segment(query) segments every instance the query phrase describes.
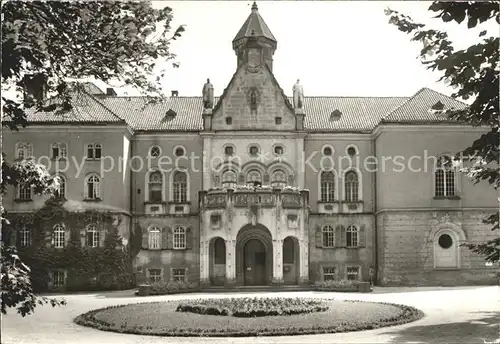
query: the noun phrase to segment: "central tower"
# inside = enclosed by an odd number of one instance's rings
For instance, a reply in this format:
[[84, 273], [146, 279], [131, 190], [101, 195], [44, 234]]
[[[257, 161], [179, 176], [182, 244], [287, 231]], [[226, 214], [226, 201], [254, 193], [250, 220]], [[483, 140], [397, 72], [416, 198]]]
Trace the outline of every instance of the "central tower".
[[272, 70], [274, 53], [277, 47], [277, 41], [264, 21], [258, 12], [257, 4], [254, 2], [252, 6], [251, 13], [235, 37], [232, 42], [233, 48], [237, 56], [237, 67], [239, 67], [243, 64], [248, 63], [250, 67], [256, 67], [265, 64]]

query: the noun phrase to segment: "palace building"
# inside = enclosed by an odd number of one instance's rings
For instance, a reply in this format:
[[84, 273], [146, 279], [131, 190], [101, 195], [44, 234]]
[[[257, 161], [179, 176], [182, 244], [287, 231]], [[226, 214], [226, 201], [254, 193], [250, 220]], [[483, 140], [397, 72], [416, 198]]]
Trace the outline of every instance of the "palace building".
[[[487, 284], [495, 281], [495, 268], [486, 266], [483, 258], [460, 246], [464, 242], [482, 242], [494, 234], [482, 220], [497, 210], [496, 193], [487, 183], [474, 185], [463, 175], [445, 163], [453, 153], [464, 149], [488, 129], [451, 121], [431, 110], [437, 104], [446, 108], [464, 108], [465, 104], [425, 87], [410, 97], [304, 97], [299, 80], [292, 95], [286, 95], [273, 74], [273, 56], [278, 44], [254, 3], [250, 15], [232, 41], [238, 66], [219, 98], [208, 80], [200, 97], [171, 96], [165, 101], [148, 104], [143, 97], [118, 96], [111, 88], [104, 92], [88, 82], [75, 93], [73, 110], [62, 117], [53, 113], [28, 113], [28, 127], [16, 132], [4, 130], [3, 143], [7, 159], [45, 158], [51, 172], [62, 177], [60, 193], [66, 209], [76, 212], [92, 209], [113, 214], [125, 244], [130, 245], [133, 237], [141, 236], [142, 244], [132, 262], [137, 282], [179, 280], [199, 282], [204, 286], [297, 285], [340, 279], [369, 281], [371, 274], [378, 285], [436, 285]], [[29, 186], [21, 186], [6, 195], [2, 203], [9, 214], [28, 216], [44, 205], [46, 197], [36, 196]], [[96, 225], [90, 218], [81, 231], [81, 246], [96, 247], [103, 246], [106, 228]], [[62, 217], [54, 227], [55, 247], [64, 247], [69, 239], [69, 226]], [[52, 272], [52, 286], [63, 288], [70, 278], [65, 269]], [[32, 245], [29, 228], [24, 226], [17, 239], [18, 246]]]

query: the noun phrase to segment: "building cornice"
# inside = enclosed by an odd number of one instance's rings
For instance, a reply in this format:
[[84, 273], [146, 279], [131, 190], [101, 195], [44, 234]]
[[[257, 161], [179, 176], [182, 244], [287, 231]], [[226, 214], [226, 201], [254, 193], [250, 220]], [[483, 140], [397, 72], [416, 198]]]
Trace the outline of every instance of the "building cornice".
[[484, 212], [498, 211], [498, 207], [464, 207], [436, 208], [432, 208], [424, 207], [422, 208], [386, 208], [376, 211], [375, 214], [378, 215], [382, 213], [391, 213], [414, 212], [446, 212], [467, 211], [486, 211]]
[[461, 132], [465, 131], [470, 132], [484, 132], [492, 129], [489, 127], [477, 127], [469, 125], [464, 124], [446, 123], [440, 124], [383, 124], [378, 126], [373, 130], [372, 135], [375, 140], [381, 133], [386, 132], [457, 132]]

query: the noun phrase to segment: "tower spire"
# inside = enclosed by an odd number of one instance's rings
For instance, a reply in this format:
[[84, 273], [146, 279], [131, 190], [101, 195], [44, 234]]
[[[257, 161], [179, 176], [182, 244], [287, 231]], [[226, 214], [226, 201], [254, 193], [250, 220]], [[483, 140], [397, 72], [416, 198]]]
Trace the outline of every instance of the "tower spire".
[[252, 8], [252, 12], [254, 12], [258, 11], [258, 7], [255, 1], [254, 1], [251, 10]]

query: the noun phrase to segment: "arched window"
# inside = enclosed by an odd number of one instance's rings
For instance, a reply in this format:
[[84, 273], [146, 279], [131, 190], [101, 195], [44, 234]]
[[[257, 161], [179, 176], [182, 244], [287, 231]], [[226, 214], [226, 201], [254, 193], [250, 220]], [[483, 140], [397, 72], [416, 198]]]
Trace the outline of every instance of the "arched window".
[[154, 226], [152, 226], [149, 230], [149, 249], [160, 249], [161, 247], [161, 231], [158, 227]]
[[285, 187], [287, 183], [287, 176], [285, 172], [281, 170], [277, 170], [273, 172], [271, 179], [271, 186], [274, 188], [278, 188], [280, 189]]
[[64, 248], [65, 244], [65, 230], [64, 226], [60, 224], [56, 224], [53, 228], [53, 244], [55, 248]]
[[440, 197], [450, 197], [456, 195], [455, 180], [455, 169], [453, 166], [451, 158], [448, 156], [442, 156], [438, 158], [438, 159], [435, 171], [435, 196]]
[[295, 261], [295, 246], [294, 241], [292, 237], [288, 237], [284, 239], [283, 244], [283, 264], [293, 264]]
[[354, 171], [350, 171], [345, 174], [345, 201], [350, 202], [357, 202], [359, 199], [359, 193], [358, 195], [359, 185], [358, 176], [356, 172]]
[[349, 247], [357, 247], [359, 242], [358, 228], [356, 226], [352, 225], [350, 226], [348, 226], [346, 232], [346, 246]]
[[27, 159], [33, 156], [33, 144], [28, 142], [20, 142], [16, 143], [16, 158], [19, 159]]
[[185, 249], [186, 247], [186, 229], [181, 226], [176, 226], [174, 230], [173, 237], [173, 248], [176, 249]]
[[87, 147], [87, 159], [100, 159], [102, 155], [102, 148], [101, 144], [97, 143], [92, 143], [94, 144], [88, 144]]
[[23, 225], [20, 231], [19, 232], [20, 237], [19, 239], [19, 243], [21, 247], [27, 247], [31, 245], [31, 230], [27, 225]]
[[255, 185], [256, 184], [262, 184], [262, 177], [261, 173], [257, 170], [250, 170], [247, 174], [247, 184]]
[[187, 202], [187, 176], [185, 172], [177, 171], [174, 173], [173, 180], [173, 201], [176, 203], [183, 203]]
[[335, 182], [335, 177], [332, 171], [323, 171], [321, 174], [321, 201], [324, 202], [333, 202], [334, 200]]
[[32, 189], [30, 185], [18, 185], [17, 188], [17, 196], [18, 200], [25, 201], [31, 201], [32, 199]]
[[323, 234], [323, 247], [334, 247], [335, 245], [335, 232], [333, 227], [328, 225], [325, 225], [322, 230]]
[[86, 198], [88, 199], [92, 199], [97, 200], [95, 199], [100, 199], [101, 194], [100, 189], [100, 180], [98, 176], [96, 175], [92, 175], [87, 178], [86, 185]]
[[57, 190], [57, 197], [59, 197], [61, 199], [66, 199], [66, 189], [67, 185], [65, 176], [59, 175], [59, 186]]
[[234, 171], [228, 170], [229, 171], [225, 171], [222, 175], [222, 187], [228, 189], [230, 188], [233, 189], [235, 188], [237, 180], [236, 174]]
[[67, 144], [65, 143], [59, 143], [55, 142], [57, 143], [52, 143], [51, 148], [52, 157], [53, 159], [66, 158], [67, 156]]
[[214, 245], [214, 263], [217, 264], [225, 264], [226, 262], [226, 252], [225, 241], [221, 238], [220, 237], [215, 240]]
[[89, 225], [87, 228], [87, 247], [89, 247], [94, 248], [99, 247], [100, 239], [100, 234], [98, 230], [96, 225]]
[[150, 172], [148, 181], [149, 193], [149, 201], [152, 202], [162, 202], [163, 200], [163, 192], [162, 194], [163, 186], [163, 177], [160, 171], [154, 171]]

